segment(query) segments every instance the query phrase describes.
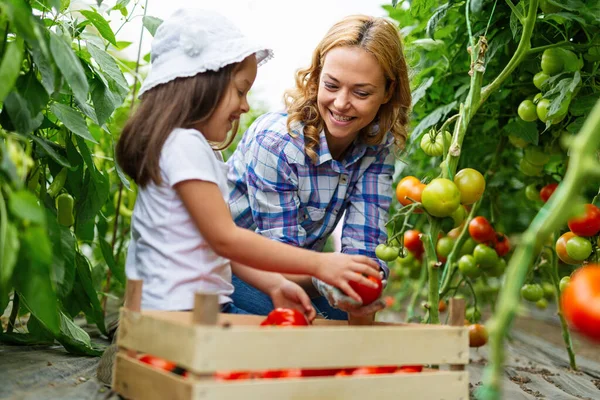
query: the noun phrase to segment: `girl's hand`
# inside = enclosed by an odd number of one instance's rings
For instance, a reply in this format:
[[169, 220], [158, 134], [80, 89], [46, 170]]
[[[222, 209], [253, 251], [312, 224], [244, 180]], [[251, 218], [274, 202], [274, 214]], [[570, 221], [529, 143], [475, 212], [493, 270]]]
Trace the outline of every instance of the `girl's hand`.
[[316, 316], [316, 312], [306, 292], [297, 284], [284, 278], [281, 284], [274, 288], [269, 294], [275, 308], [287, 308], [296, 309], [303, 313], [307, 318], [309, 322], [312, 322]]
[[352, 281], [375, 288], [378, 286], [367, 278], [367, 276], [372, 276], [380, 279], [379, 266], [375, 261], [365, 256], [359, 255], [350, 255], [339, 253], [322, 253], [323, 261], [316, 270], [315, 277], [328, 284], [340, 289], [344, 293], [359, 304], [362, 304], [362, 300], [355, 290], [350, 286], [349, 282]]
[[341, 290], [315, 278], [313, 278], [313, 284], [320, 294], [325, 297], [331, 306], [339, 309], [357, 317], [373, 314], [385, 308], [385, 304], [381, 298], [366, 306], [362, 306], [362, 302], [358, 302], [352, 298], [344, 294]]

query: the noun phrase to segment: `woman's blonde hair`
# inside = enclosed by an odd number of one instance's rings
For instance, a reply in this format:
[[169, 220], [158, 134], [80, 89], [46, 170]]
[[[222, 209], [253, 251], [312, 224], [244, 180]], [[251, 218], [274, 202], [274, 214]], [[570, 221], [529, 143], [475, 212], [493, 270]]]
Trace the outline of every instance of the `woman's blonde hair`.
[[[317, 157], [316, 149], [319, 145], [319, 136], [325, 125], [317, 106], [317, 96], [320, 76], [326, 54], [332, 49], [338, 47], [358, 47], [373, 55], [383, 69], [386, 81], [386, 93], [391, 93], [390, 100], [381, 106], [374, 121], [361, 130], [360, 136], [367, 145], [380, 144], [389, 130], [393, 133], [395, 143], [400, 149], [404, 146], [407, 136], [408, 115], [411, 105], [411, 97], [407, 66], [404, 54], [402, 41], [397, 28], [390, 22], [383, 18], [361, 15], [353, 15], [345, 18], [332, 27], [314, 50], [311, 64], [308, 68], [299, 70], [296, 75], [296, 87], [285, 92], [284, 99], [288, 112], [287, 128], [292, 135], [292, 126], [299, 122], [304, 123], [305, 153], [316, 163]], [[374, 125], [378, 125], [378, 129], [375, 133]]]

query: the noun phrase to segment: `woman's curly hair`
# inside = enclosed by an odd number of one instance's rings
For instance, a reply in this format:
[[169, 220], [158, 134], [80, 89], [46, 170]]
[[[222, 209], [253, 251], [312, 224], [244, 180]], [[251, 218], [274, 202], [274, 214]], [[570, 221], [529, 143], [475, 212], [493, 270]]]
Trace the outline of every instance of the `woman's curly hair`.
[[[317, 98], [320, 76], [325, 56], [331, 49], [344, 46], [361, 48], [374, 56], [382, 67], [386, 80], [386, 91], [391, 94], [390, 100], [381, 106], [375, 119], [361, 131], [360, 136], [367, 145], [381, 144], [388, 130], [393, 134], [395, 143], [399, 148], [403, 148], [407, 137], [408, 116], [411, 105], [408, 71], [401, 38], [397, 28], [390, 22], [383, 18], [361, 15], [353, 15], [345, 18], [332, 27], [314, 50], [311, 65], [307, 68], [299, 70], [296, 75], [296, 87], [285, 92], [284, 99], [288, 112], [287, 128], [289, 133], [293, 135], [292, 126], [298, 123], [304, 123], [305, 153], [316, 163], [319, 143], [319, 136], [325, 125], [317, 106]], [[378, 130], [374, 129], [377, 123]]]

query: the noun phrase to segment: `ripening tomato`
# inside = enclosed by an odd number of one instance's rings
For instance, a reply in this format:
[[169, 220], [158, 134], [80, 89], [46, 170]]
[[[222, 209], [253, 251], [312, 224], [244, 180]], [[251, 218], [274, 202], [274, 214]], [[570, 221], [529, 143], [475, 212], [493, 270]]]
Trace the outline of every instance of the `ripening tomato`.
[[460, 206], [461, 196], [459, 189], [453, 181], [443, 178], [435, 178], [423, 189], [421, 199], [423, 205], [427, 212], [433, 216], [438, 217], [448, 217]]
[[576, 235], [585, 237], [594, 236], [600, 232], [600, 209], [592, 204], [585, 204], [585, 214], [571, 219], [568, 222], [569, 229]]
[[438, 303], [438, 311], [441, 312], [445, 312], [447, 309], [447, 302], [442, 299], [440, 299]]
[[263, 326], [308, 326], [309, 322], [305, 315], [299, 311], [295, 309], [283, 308], [276, 308], [269, 313], [266, 318], [260, 325]]
[[[413, 200], [417, 202], [421, 202], [422, 193], [426, 185], [417, 178], [413, 176], [407, 176], [401, 179], [396, 188], [396, 195], [399, 203], [405, 206], [413, 203]], [[421, 210], [415, 210], [416, 212]]]
[[558, 183], [552, 183], [545, 185], [540, 191], [540, 197], [543, 202], [547, 202], [554, 192], [558, 186]]
[[580, 262], [571, 258], [568, 254], [566, 250], [566, 245], [568, 240], [576, 236], [574, 233], [569, 231], [560, 236], [555, 245], [555, 250], [558, 256], [564, 263], [574, 265], [580, 264]]
[[483, 194], [485, 189], [485, 180], [482, 174], [477, 170], [470, 168], [464, 168], [457, 173], [454, 178], [454, 182], [459, 190], [460, 192], [460, 200], [461, 204], [472, 204], [479, 200]]
[[489, 222], [485, 217], [481, 216], [477, 216], [470, 221], [468, 227], [470, 236], [477, 242], [484, 243], [489, 242], [493, 242], [495, 238], [495, 232], [493, 228]]
[[438, 258], [441, 262], [445, 262], [448, 256], [452, 250], [455, 242], [455, 240], [450, 237], [446, 236], [439, 239], [436, 245], [436, 251]]
[[483, 346], [487, 343], [488, 339], [488, 332], [485, 326], [481, 324], [471, 324], [468, 326], [469, 336], [469, 346], [474, 348]]
[[368, 305], [372, 303], [380, 297], [383, 289], [382, 282], [379, 278], [368, 276], [367, 279], [379, 285], [375, 288], [354, 281], [350, 281], [349, 283], [353, 290], [354, 289], [361, 298], [364, 305]]
[[417, 258], [420, 258], [424, 251], [424, 246], [419, 236], [420, 236], [421, 232], [417, 230], [407, 230], [404, 234], [404, 247], [410, 252]]
[[501, 257], [505, 256], [510, 250], [510, 243], [508, 237], [503, 233], [497, 233], [496, 235], [495, 246], [496, 253]]
[[575, 271], [571, 278], [570, 282], [561, 295], [561, 302], [566, 319], [583, 334], [592, 339], [600, 342], [600, 265], [596, 264], [590, 264]]

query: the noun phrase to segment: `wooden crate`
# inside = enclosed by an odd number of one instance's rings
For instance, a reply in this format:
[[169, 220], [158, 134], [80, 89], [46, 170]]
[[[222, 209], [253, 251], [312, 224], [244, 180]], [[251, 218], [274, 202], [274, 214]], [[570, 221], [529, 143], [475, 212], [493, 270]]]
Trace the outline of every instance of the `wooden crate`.
[[[469, 377], [463, 366], [469, 361], [468, 330], [462, 326], [375, 323], [369, 326], [349, 326], [346, 322], [318, 320], [310, 327], [283, 328], [258, 326], [265, 317], [224, 314], [218, 314], [217, 296], [197, 295], [194, 312], [133, 311], [131, 306], [121, 309], [121, 320], [117, 342], [119, 346], [113, 374], [113, 389], [125, 398], [150, 400], [155, 399], [245, 399], [251, 400], [318, 399], [446, 399], [469, 399]], [[335, 368], [386, 365], [411, 365], [416, 364], [441, 365], [439, 370], [427, 369], [420, 373], [337, 377], [326, 377], [232, 381], [216, 381], [211, 377], [215, 371], [302, 368]], [[136, 352], [146, 353], [170, 360], [192, 372], [192, 376], [185, 378], [155, 368], [137, 361]], [[450, 305], [454, 310], [451, 319], [456, 323], [462, 325], [464, 310], [464, 299]]]

